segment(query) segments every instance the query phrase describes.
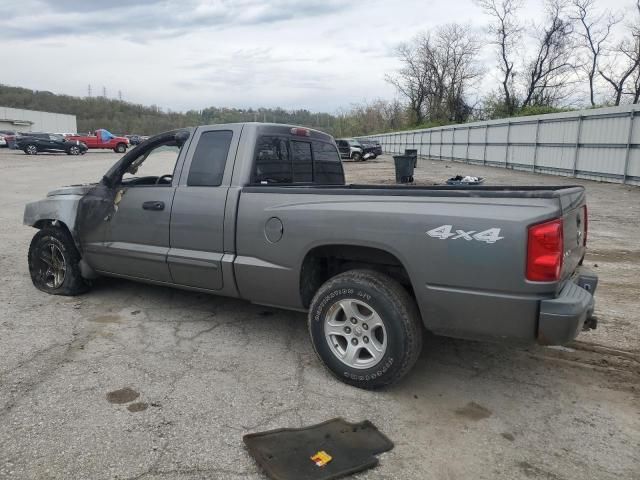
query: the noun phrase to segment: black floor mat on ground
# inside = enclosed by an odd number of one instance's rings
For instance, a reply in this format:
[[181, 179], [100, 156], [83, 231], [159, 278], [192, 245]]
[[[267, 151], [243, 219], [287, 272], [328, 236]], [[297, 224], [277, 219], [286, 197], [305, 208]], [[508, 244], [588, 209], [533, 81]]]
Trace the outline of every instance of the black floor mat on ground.
[[[250, 453], [271, 479], [278, 480], [328, 480], [333, 479], [374, 467], [379, 463], [375, 455], [392, 449], [394, 444], [369, 421], [351, 424], [339, 417], [316, 425], [298, 429], [280, 429], [244, 435], [243, 439]], [[323, 466], [319, 466], [311, 459], [319, 452], [326, 452], [332, 459]]]

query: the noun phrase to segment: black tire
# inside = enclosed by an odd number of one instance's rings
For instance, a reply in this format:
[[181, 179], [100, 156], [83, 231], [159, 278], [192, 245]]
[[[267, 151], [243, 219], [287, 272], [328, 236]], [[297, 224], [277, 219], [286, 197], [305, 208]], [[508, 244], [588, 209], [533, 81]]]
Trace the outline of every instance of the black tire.
[[118, 143], [115, 148], [114, 151], [117, 153], [124, 153], [126, 150], [126, 145], [123, 143]]
[[37, 146], [33, 144], [26, 144], [23, 150], [27, 155], [36, 155], [38, 151], [37, 148]]
[[72, 155], [76, 156], [81, 154], [81, 152], [80, 147], [76, 145], [73, 145], [68, 148], [67, 153], [68, 155]]
[[362, 154], [358, 152], [354, 152], [352, 155], [352, 159], [357, 162], [361, 161], [362, 159]]
[[[362, 270], [358, 269], [345, 272], [333, 277], [320, 287], [311, 303], [308, 319], [308, 327], [312, 343], [318, 356], [333, 375], [345, 383], [364, 389], [377, 389], [386, 387], [398, 381], [408, 373], [418, 359], [422, 346], [422, 326], [416, 303], [406, 290], [398, 282], [386, 275], [370, 270]], [[355, 301], [360, 304], [365, 304], [373, 313], [378, 315], [384, 326], [384, 335], [386, 339], [386, 347], [382, 356], [373, 366], [355, 368], [342, 361], [334, 351], [338, 346], [338, 339], [331, 337], [334, 344], [330, 345], [325, 333], [325, 325], [339, 306], [341, 301]], [[358, 362], [366, 345], [362, 342], [358, 355]], [[364, 322], [360, 334], [366, 334]], [[355, 326], [352, 337], [358, 335]], [[345, 318], [344, 325], [350, 327]], [[361, 336], [361, 341], [365, 342], [365, 336]], [[345, 348], [349, 347], [347, 339]], [[375, 333], [369, 330], [371, 336]]]
[[[36, 233], [31, 242], [28, 254], [28, 265], [32, 281], [35, 287], [44, 292], [54, 295], [74, 296], [87, 291], [91, 284], [81, 276], [79, 262], [81, 257], [68, 231], [60, 227], [47, 226]], [[64, 270], [64, 274], [58, 285], [57, 280], [53, 273], [48, 273], [54, 268], [51, 263], [55, 263], [55, 267], [59, 267], [61, 262], [52, 260], [54, 249], [57, 258], [62, 257], [64, 263], [60, 270]]]

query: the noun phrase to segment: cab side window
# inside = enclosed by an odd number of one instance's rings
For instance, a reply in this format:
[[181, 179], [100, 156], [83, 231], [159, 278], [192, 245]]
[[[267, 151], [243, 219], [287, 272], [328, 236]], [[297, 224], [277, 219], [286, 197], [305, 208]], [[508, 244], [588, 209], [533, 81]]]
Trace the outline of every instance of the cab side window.
[[202, 132], [192, 160], [187, 181], [187, 185], [192, 186], [217, 186], [221, 185], [227, 161], [228, 153], [233, 135], [233, 131], [221, 130]]

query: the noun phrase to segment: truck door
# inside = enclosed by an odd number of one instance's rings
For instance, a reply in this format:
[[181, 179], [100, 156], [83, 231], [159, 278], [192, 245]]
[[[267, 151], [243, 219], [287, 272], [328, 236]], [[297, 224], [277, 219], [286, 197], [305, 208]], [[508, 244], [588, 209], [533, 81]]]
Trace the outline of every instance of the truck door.
[[223, 290], [223, 273], [225, 209], [234, 162], [242, 126], [210, 126], [198, 128], [189, 146], [179, 183], [176, 190], [172, 210], [170, 230], [170, 248], [168, 256], [169, 269], [174, 283], [181, 285], [212, 290]]
[[95, 269], [102, 272], [148, 280], [171, 283], [171, 278], [167, 262], [167, 256], [169, 249], [169, 228], [172, 203], [178, 180], [173, 174], [178, 171], [184, 155], [181, 148], [172, 139], [143, 152], [135, 159], [115, 186], [113, 206], [103, 218], [92, 219], [98, 224], [95, 228], [84, 227], [84, 243], [83, 247], [87, 261]]

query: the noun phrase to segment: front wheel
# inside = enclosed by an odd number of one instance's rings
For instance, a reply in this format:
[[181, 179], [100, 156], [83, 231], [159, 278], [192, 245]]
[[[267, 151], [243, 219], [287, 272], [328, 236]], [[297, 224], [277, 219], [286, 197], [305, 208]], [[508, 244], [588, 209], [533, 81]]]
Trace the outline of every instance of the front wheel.
[[71, 148], [70, 146], [67, 153], [70, 155], [78, 156], [81, 152], [80, 148], [76, 145], [72, 145]]
[[114, 150], [117, 153], [124, 153], [126, 150], [126, 145], [123, 143], [119, 143]]
[[330, 372], [345, 383], [364, 389], [376, 389], [388, 386], [400, 380], [415, 364], [422, 348], [422, 330], [418, 310], [414, 300], [398, 282], [384, 274], [369, 270], [351, 270], [333, 277], [320, 288], [312, 301], [309, 313], [308, 325], [312, 343], [317, 354]]
[[79, 264], [80, 256], [70, 235], [65, 229], [58, 227], [45, 227], [35, 234], [30, 245], [28, 256], [28, 263], [30, 275], [34, 286], [40, 290], [50, 294], [72, 296], [85, 292], [89, 287], [89, 283], [81, 276]]
[[361, 161], [362, 159], [362, 154], [361, 154], [358, 152], [354, 152], [352, 155], [352, 159], [357, 162]]

